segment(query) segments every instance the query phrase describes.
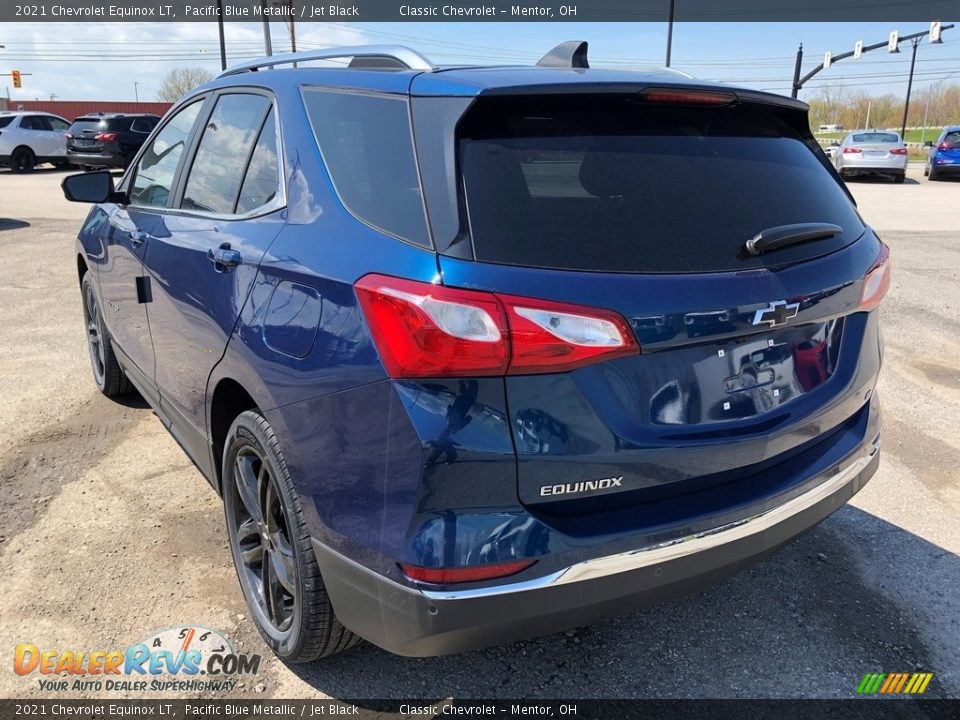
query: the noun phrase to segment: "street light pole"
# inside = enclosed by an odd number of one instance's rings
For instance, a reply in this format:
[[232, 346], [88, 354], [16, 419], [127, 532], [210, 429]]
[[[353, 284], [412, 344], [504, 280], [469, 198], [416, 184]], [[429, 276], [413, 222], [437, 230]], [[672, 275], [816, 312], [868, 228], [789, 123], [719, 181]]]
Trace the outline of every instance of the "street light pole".
[[901, 130], [901, 139], [905, 141], [905, 132], [907, 123], [912, 85], [917, 52], [921, 38], [915, 38], [912, 42], [912, 54], [908, 84], [905, 102], [904, 112]]
[[665, 67], [671, 67], [672, 38], [675, 12], [675, 0], [670, 0], [669, 5], [668, 28], [665, 63]]
[[223, 0], [217, 0], [218, 20], [218, 29], [219, 45], [221, 64], [221, 69], [225, 71], [227, 66], [226, 55], [224, 27], [223, 10]]

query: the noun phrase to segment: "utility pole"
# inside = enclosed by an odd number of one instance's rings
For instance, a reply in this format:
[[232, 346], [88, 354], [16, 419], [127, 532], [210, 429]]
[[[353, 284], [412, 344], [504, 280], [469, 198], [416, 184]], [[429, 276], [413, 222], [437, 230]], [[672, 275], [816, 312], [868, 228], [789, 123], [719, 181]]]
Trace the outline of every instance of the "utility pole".
[[912, 42], [912, 55], [905, 104], [901, 132], [901, 139], [905, 141], [905, 132], [907, 123], [912, 85], [917, 52], [921, 39], [916, 37]]
[[226, 70], [227, 65], [226, 56], [223, 10], [223, 0], [217, 0], [218, 30], [221, 65], [221, 70]]
[[671, 65], [672, 39], [675, 11], [675, 0], [669, 0], [668, 32], [667, 39], [665, 63], [665, 67], [669, 68]]
[[[266, 57], [272, 56], [272, 45], [268, 15], [264, 11], [263, 16], [263, 31]], [[265, 11], [267, 6], [266, 0], [261, 0], [261, 8]]]
[[793, 83], [792, 84], [792, 97], [797, 99], [798, 92], [801, 86], [800, 79], [803, 57], [803, 45], [801, 41], [797, 50]]

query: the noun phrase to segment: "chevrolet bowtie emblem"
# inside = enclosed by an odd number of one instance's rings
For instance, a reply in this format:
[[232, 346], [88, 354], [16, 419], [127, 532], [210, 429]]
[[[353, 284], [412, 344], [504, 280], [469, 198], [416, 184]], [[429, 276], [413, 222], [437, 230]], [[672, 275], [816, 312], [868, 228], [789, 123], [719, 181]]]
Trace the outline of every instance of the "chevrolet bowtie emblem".
[[770, 328], [786, 324], [788, 320], [797, 316], [799, 309], [799, 303], [795, 303], [787, 304], [786, 301], [772, 301], [767, 308], [758, 309], [755, 314], [753, 320], [753, 325], [767, 324]]

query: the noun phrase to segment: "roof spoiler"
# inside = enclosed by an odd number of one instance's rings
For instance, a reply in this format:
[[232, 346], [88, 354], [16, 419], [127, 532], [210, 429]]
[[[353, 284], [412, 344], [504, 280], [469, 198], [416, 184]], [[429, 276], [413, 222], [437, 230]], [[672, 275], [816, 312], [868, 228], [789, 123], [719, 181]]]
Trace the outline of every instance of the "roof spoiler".
[[587, 53], [588, 45], [587, 41], [567, 41], [555, 46], [535, 64], [540, 67], [565, 68], [589, 68]]

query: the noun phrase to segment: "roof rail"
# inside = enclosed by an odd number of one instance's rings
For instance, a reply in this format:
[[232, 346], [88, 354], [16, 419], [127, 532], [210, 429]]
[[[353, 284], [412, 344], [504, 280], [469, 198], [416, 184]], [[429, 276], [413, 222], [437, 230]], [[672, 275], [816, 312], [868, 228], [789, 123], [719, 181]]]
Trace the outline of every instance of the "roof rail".
[[[288, 53], [264, 57], [238, 64], [226, 70], [217, 77], [221, 78], [263, 68], [317, 60], [325, 60], [343, 58], [374, 58], [385, 59], [396, 62], [397, 66], [431, 73], [437, 69], [426, 57], [409, 47], [398, 45], [363, 45], [355, 46], [333, 47], [315, 51]], [[363, 65], [370, 67], [369, 63]], [[359, 67], [360, 63], [353, 66]]]

